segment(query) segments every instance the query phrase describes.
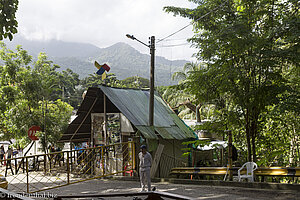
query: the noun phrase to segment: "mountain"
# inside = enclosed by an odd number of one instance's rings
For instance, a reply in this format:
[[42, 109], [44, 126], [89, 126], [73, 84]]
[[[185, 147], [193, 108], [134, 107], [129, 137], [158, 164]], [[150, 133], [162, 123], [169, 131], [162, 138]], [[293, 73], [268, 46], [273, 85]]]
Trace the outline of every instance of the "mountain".
[[16, 36], [12, 41], [6, 40], [5, 41], [5, 42], [9, 48], [14, 48], [18, 45], [20, 45], [26, 50], [33, 56], [37, 57], [40, 52], [45, 52], [50, 57], [81, 57], [83, 58], [90, 55], [99, 50], [97, 46], [89, 44], [83, 43], [67, 42], [56, 40], [38, 41], [40, 40], [28, 40], [23, 37], [19, 36]]
[[[27, 40], [21, 37], [15, 37], [13, 41], [7, 41], [5, 42], [10, 49], [15, 49], [15, 45], [22, 45], [23, 49], [27, 50], [35, 59], [40, 52], [45, 52], [53, 62], [61, 67], [60, 70], [64, 70], [68, 68], [72, 69], [74, 72], [79, 74], [81, 79], [96, 72], [96, 69], [93, 64], [95, 60], [99, 63], [107, 63], [111, 68], [110, 73], [115, 73], [118, 79], [124, 79], [133, 76], [138, 76], [150, 79], [149, 78], [150, 70], [150, 55], [144, 54], [141, 53], [126, 43], [118, 43], [106, 48], [100, 48], [91, 44], [70, 42], [66, 42], [57, 40], [41, 41], [33, 41]], [[155, 81], [157, 85], [170, 85], [178, 83], [170, 79], [173, 72], [181, 70], [188, 61], [182, 60], [169, 60], [163, 57], [156, 56], [155, 61]]]

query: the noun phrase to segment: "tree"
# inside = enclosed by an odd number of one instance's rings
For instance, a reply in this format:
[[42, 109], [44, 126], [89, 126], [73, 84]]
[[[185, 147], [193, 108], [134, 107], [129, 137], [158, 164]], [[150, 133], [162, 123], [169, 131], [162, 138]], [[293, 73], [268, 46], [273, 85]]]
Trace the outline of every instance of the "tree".
[[60, 89], [57, 91], [57, 95], [60, 96], [61, 96], [62, 101], [65, 101], [69, 103], [75, 109], [77, 109], [79, 106], [82, 99], [82, 92], [79, 85], [80, 83], [79, 75], [78, 74], [73, 72], [72, 70], [68, 68], [68, 69], [58, 74], [59, 80], [58, 84]]
[[148, 88], [150, 87], [150, 83], [148, 79], [137, 76], [132, 76], [134, 77], [129, 77], [125, 79], [120, 81], [120, 84], [122, 84], [129, 88]]
[[187, 63], [183, 68], [183, 70], [181, 71], [176, 72], [172, 75], [172, 79], [175, 80], [175, 79], [179, 80], [179, 84], [178, 82], [179, 87], [175, 87], [178, 88], [176, 89], [183, 88], [185, 89], [183, 91], [179, 93], [184, 99], [177, 103], [175, 108], [173, 109], [177, 109], [181, 106], [184, 106], [196, 114], [196, 118], [197, 122], [201, 122], [200, 110], [203, 104], [202, 103], [201, 99], [195, 98], [195, 95], [191, 95], [188, 91], [189, 91], [188, 87], [186, 87], [189, 81], [189, 74], [193, 72], [198, 70], [200, 66], [194, 63]]
[[67, 103], [62, 101], [63, 100], [59, 99], [55, 101], [51, 101], [47, 102], [47, 104], [46, 111], [43, 104], [40, 104], [40, 105], [39, 109], [35, 110], [35, 113], [38, 120], [37, 124], [40, 124], [45, 129], [41, 132], [39, 132], [38, 137], [39, 137], [44, 151], [47, 152], [46, 148], [50, 145], [49, 144], [57, 145], [58, 140], [60, 139], [64, 131], [67, 129], [68, 125], [73, 109], [73, 107]]
[[104, 84], [111, 87], [126, 88], [149, 88], [149, 80], [141, 77], [136, 76], [132, 77], [129, 77], [123, 80], [118, 80], [114, 73], [111, 73], [107, 74], [107, 78], [104, 80], [101, 79], [101, 76], [100, 76], [95, 73], [96, 74], [90, 74], [89, 76], [85, 78], [81, 81], [81, 85], [84, 90], [87, 90], [89, 86], [90, 87], [97, 87], [102, 84]]
[[[254, 1], [232, 0], [225, 1], [213, 0], [207, 0], [203, 1], [192, 1], [198, 4], [198, 8], [190, 9], [171, 7], [165, 7], [166, 11], [192, 19], [195, 31], [195, 35], [189, 40], [193, 45], [199, 49], [197, 57], [207, 64], [207, 73], [213, 75], [213, 88], [219, 95], [230, 99], [230, 103], [239, 110], [242, 115], [244, 122], [244, 130], [246, 137], [248, 152], [248, 161], [252, 160], [256, 161], [256, 141], [263, 122], [262, 114], [267, 111], [268, 106], [275, 105], [280, 102], [280, 95], [291, 89], [283, 75], [284, 68], [295, 66], [299, 66], [299, 12], [299, 2], [293, 0], [289, 1], [271, 0]], [[208, 76], [201, 72], [194, 75], [194, 82], [190, 83], [195, 87], [199, 86], [199, 80]]]
[[9, 38], [11, 41], [13, 37], [13, 34], [17, 33], [17, 28], [18, 24], [16, 20], [16, 12], [18, 8], [18, 0], [10, 0], [6, 1], [4, 0], [0, 2], [0, 40], [2, 40], [4, 38]]
[[[6, 46], [2, 43], [0, 43], [1, 48], [0, 54], [0, 58], [4, 64], [0, 66], [0, 93], [2, 97], [0, 100], [0, 120], [1, 134], [2, 138], [8, 140], [17, 136], [22, 130], [16, 128], [15, 124], [11, 120], [12, 118], [16, 118], [20, 116], [19, 113], [15, 113], [18, 109], [13, 108], [20, 107], [24, 107], [24, 103], [26, 103], [26, 99], [21, 100], [23, 86], [19, 83], [23, 80], [23, 75], [28, 73], [28, 68], [24, 67], [31, 62], [31, 57], [27, 54], [28, 53], [17, 46], [17, 52], [14, 52], [6, 48]], [[18, 124], [18, 122], [15, 123]]]
[[37, 125], [43, 128], [41, 136], [47, 136], [41, 138], [42, 144], [45, 152], [49, 142], [54, 143], [59, 139], [69, 120], [73, 109], [70, 105], [61, 101], [60, 93], [56, 93], [59, 89], [59, 81], [60, 73], [56, 71], [58, 66], [53, 65], [51, 61], [48, 60], [46, 55], [42, 53], [36, 62], [32, 62], [31, 57], [28, 53], [19, 46], [17, 48], [15, 52], [6, 48], [5, 44], [1, 43], [0, 44], [2, 48], [0, 51], [0, 58], [2, 62], [0, 66], [0, 94], [2, 97], [0, 100], [0, 138], [6, 140], [15, 139], [17, 140], [16, 145], [25, 146], [30, 142], [27, 136], [28, 129], [33, 125]]

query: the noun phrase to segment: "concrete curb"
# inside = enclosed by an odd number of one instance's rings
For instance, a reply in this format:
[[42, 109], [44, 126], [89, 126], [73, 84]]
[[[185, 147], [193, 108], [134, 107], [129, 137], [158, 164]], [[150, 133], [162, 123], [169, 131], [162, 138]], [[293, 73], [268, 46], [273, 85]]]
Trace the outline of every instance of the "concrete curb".
[[[276, 183], [256, 182], [240, 182], [230, 181], [210, 180], [192, 180], [186, 179], [166, 178], [154, 178], [153, 177], [152, 182], [166, 182], [176, 184], [190, 184], [197, 185], [218, 186], [234, 187], [251, 188], [261, 189], [282, 190], [293, 190], [300, 191], [300, 184], [292, 184]], [[113, 176], [108, 179], [127, 181], [139, 181], [139, 177], [134, 177], [124, 176], [126, 177], [118, 176]]]

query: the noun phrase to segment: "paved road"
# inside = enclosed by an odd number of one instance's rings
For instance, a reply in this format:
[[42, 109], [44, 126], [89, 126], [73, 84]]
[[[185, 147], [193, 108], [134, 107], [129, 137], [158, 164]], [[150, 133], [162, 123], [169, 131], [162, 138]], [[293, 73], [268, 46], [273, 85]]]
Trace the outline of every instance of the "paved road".
[[[300, 191], [267, 190], [257, 189], [239, 188], [233, 187], [215, 186], [193, 185], [172, 184], [166, 183], [153, 183], [153, 186], [157, 187], [157, 191], [165, 192], [187, 196], [193, 199], [218, 200], [224, 200], [228, 199], [233, 200], [248, 200], [252, 199], [263, 200], [295, 200], [300, 199]], [[135, 181], [123, 181], [117, 180], [99, 179], [97, 180], [92, 180], [75, 184], [70, 185], [55, 189], [45, 191], [51, 194], [64, 195], [94, 194], [124, 193], [125, 192], [140, 192], [139, 182]], [[120, 200], [133, 199], [133, 197], [115, 197], [111, 198], [105, 198], [103, 199]], [[145, 199], [145, 196], [140, 198]]]

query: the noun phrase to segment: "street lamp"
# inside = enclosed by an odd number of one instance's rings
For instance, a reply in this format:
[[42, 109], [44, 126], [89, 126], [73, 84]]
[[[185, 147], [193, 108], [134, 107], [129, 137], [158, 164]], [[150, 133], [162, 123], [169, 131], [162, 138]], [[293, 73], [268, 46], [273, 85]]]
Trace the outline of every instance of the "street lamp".
[[150, 68], [150, 91], [149, 108], [149, 126], [153, 126], [154, 124], [154, 71], [155, 53], [155, 36], [151, 36], [150, 41], [150, 45], [148, 45], [134, 37], [133, 35], [126, 34], [127, 37], [133, 40], [135, 40], [148, 47], [149, 48], [150, 48], [151, 61]]

